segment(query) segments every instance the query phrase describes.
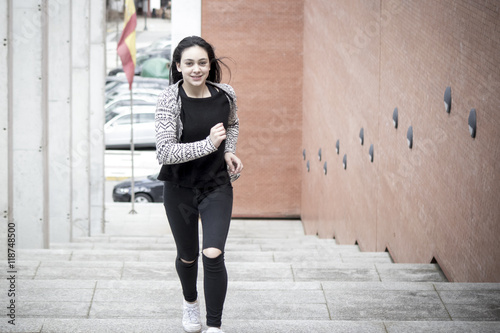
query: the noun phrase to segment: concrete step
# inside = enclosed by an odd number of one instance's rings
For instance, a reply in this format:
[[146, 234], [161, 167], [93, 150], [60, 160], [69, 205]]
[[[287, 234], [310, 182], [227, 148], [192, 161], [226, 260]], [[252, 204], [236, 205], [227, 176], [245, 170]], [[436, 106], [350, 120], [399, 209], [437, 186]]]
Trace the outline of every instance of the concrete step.
[[[388, 253], [361, 252], [356, 245], [339, 245], [332, 239], [320, 239], [315, 236], [304, 236], [301, 225], [294, 221], [280, 221], [273, 223], [252, 220], [233, 223], [226, 250], [226, 259], [229, 282], [222, 327], [226, 333], [264, 332], [459, 332], [500, 332], [500, 284], [471, 284], [449, 283], [436, 264], [394, 264]], [[167, 233], [160, 236], [102, 236], [79, 238], [70, 244], [52, 244], [50, 250], [17, 250], [16, 297], [17, 324], [15, 329], [4, 320], [0, 322], [0, 332], [183, 332], [180, 321], [182, 298], [180, 284], [173, 264], [176, 254], [172, 236]], [[198, 278], [199, 296], [204, 319], [203, 270], [200, 262]], [[0, 271], [1, 290], [6, 290], [7, 272]]]
[[[323, 239], [310, 235], [297, 235], [286, 237], [279, 237], [275, 235], [267, 235], [263, 234], [259, 236], [254, 236], [250, 237], [246, 236], [234, 236], [231, 231], [226, 243], [245, 244], [280, 244], [294, 246], [298, 244], [308, 247], [327, 246], [350, 246], [348, 245], [338, 245], [334, 239]], [[173, 238], [171, 234], [165, 234], [161, 236], [144, 236], [140, 237], [126, 236], [111, 236], [101, 235], [89, 237], [82, 237], [74, 238], [71, 243], [65, 243], [63, 244], [86, 243], [112, 243], [135, 244], [156, 244], [173, 243]], [[57, 245], [59, 243], [54, 243], [50, 246]], [[200, 231], [200, 240], [202, 235]]]
[[[324, 282], [236, 281], [230, 280], [224, 315], [224, 328], [226, 332], [333, 332], [466, 332], [497, 332], [500, 324], [498, 314], [498, 299], [500, 295], [499, 284], [372, 282]], [[180, 323], [182, 298], [179, 294], [179, 281], [141, 280], [137, 279], [126, 281], [106, 280], [18, 280], [19, 296], [16, 300], [19, 326], [14, 330], [0, 321], [0, 332], [183, 332]], [[199, 301], [204, 302], [203, 287], [200, 282]]]
[[[330, 262], [391, 263], [392, 260], [389, 254], [384, 252], [360, 252], [349, 247], [338, 247], [326, 249], [321, 251], [316, 249], [307, 249], [289, 251], [283, 250], [263, 250], [261, 246], [252, 244], [234, 246], [229, 243], [226, 248], [225, 255], [227, 261], [241, 261], [246, 262], [250, 261], [279, 262]], [[167, 250], [107, 249], [65, 249], [38, 250], [18, 250], [18, 254], [19, 258], [23, 259], [51, 261], [56, 260], [83, 261], [93, 260], [146, 261], [173, 261], [176, 257], [176, 249], [171, 249]]]
[[[286, 281], [290, 282], [305, 281], [371, 281], [375, 282], [386, 281], [435, 282], [447, 281], [437, 265], [431, 264], [354, 263], [332, 262], [264, 262], [233, 262], [228, 260], [226, 264], [232, 280], [237, 281]], [[148, 280], [177, 280], [177, 276], [172, 262], [150, 262], [138, 260], [94, 260], [90, 257], [85, 260], [74, 261], [70, 260], [43, 260], [21, 261], [17, 262], [18, 279], [69, 279], [129, 280], [137, 279]], [[9, 274], [5, 272], [0, 272], [0, 278], [5, 278]], [[202, 271], [200, 266], [200, 277]], [[118, 255], [123, 259], [123, 255]]]
[[[330, 250], [335, 250], [345, 252], [360, 252], [359, 247], [355, 245], [340, 245], [324, 243], [319, 242], [315, 243], [309, 242], [301, 244], [299, 240], [290, 242], [271, 241], [267, 240], [259, 242], [246, 242], [243, 240], [231, 240], [227, 242], [226, 249], [230, 249], [239, 251], [243, 250], [254, 251], [293, 251], [297, 249], [316, 250], [321, 251]], [[56, 243], [52, 243], [50, 246], [51, 249], [105, 249], [128, 250], [175, 250], [175, 245], [173, 240], [167, 242], [168, 241], [152, 240], [149, 242], [131, 242], [121, 241], [103, 242], [94, 242]]]
[[[225, 332], [250, 333], [260, 332], [271, 333], [330, 333], [334, 332], [351, 333], [427, 333], [431, 332], [450, 333], [472, 333], [476, 332], [487, 333], [496, 333], [500, 331], [500, 322], [492, 322], [462, 321], [459, 322], [445, 321], [355, 321], [307, 320], [254, 320], [236, 319], [223, 323]], [[12, 331], [8, 326], [1, 332], [41, 332], [110, 333], [122, 333], [126, 332], [145, 333], [169, 333], [174, 332], [179, 333], [183, 331], [178, 319], [137, 318], [89, 319], [30, 318], [30, 320], [22, 323]]]

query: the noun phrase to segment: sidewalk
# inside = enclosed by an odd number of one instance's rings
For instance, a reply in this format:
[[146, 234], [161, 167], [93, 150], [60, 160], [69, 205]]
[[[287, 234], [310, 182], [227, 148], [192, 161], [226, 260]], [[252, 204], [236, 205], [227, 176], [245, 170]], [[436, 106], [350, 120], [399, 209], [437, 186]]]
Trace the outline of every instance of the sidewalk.
[[171, 237], [171, 233], [166, 216], [163, 204], [159, 203], [143, 204], [135, 204], [134, 207], [136, 214], [130, 214], [132, 203], [106, 203], [105, 212], [105, 225], [106, 235], [110, 237]]
[[[107, 181], [121, 181], [131, 177], [131, 150], [105, 150], [105, 177]], [[143, 177], [155, 174], [160, 170], [160, 166], [157, 161], [156, 156], [156, 150], [134, 150], [134, 173], [136, 178]]]

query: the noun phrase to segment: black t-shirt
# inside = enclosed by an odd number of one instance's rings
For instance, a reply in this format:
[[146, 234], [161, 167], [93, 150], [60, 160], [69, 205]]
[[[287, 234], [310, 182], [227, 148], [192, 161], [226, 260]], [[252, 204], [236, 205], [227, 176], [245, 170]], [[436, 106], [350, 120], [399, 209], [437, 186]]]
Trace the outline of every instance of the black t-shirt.
[[[180, 143], [186, 143], [204, 140], [210, 133], [210, 129], [217, 124], [222, 122], [227, 130], [230, 108], [229, 102], [224, 92], [218, 90], [211, 85], [207, 85], [212, 96], [205, 98], [192, 98], [187, 96], [181, 85], [179, 91], [182, 104], [180, 117], [183, 125], [183, 131], [180, 139]], [[161, 170], [159, 179], [171, 182], [185, 187], [198, 188], [210, 188], [230, 183], [230, 179], [227, 171], [227, 167], [224, 159], [225, 139], [221, 144], [216, 152], [200, 158], [184, 163], [169, 165], [163, 165]]]

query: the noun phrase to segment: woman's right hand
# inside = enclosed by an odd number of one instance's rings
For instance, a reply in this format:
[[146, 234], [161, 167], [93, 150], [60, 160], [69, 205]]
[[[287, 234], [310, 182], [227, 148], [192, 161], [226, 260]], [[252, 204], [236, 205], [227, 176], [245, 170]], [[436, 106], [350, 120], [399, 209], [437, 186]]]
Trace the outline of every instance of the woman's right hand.
[[222, 142], [222, 141], [226, 139], [226, 131], [223, 125], [223, 123], [218, 123], [218, 124], [212, 127], [210, 131], [210, 138], [215, 147], [218, 148]]

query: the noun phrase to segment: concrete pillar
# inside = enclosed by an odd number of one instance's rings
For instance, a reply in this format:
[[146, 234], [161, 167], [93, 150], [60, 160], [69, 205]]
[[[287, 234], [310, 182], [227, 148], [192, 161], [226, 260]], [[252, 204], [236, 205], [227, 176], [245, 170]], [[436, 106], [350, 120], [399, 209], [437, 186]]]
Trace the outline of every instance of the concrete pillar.
[[22, 248], [48, 248], [48, 197], [46, 189], [46, 156], [47, 152], [46, 139], [46, 114], [47, 110], [45, 89], [46, 77], [46, 56], [44, 49], [46, 42], [46, 24], [44, 14], [44, 3], [36, 0], [18, 1], [10, 0], [9, 5], [10, 14], [8, 18], [12, 36], [10, 49], [12, 75], [10, 77], [9, 91], [11, 123], [9, 127], [12, 131], [9, 146], [9, 165], [12, 193], [9, 197], [12, 209], [11, 214], [12, 221], [16, 224], [17, 234], [17, 245]]
[[[59, 0], [35, 0], [19, 1], [9, 0], [0, 2], [0, 37], [4, 40], [0, 50], [0, 103], [6, 107], [0, 108], [0, 155], [7, 157], [0, 160], [0, 218], [5, 222], [0, 225], [1, 245], [5, 244], [8, 223], [14, 223], [16, 228], [16, 245], [20, 248], [48, 248], [51, 242], [69, 242], [74, 237], [89, 236], [92, 232], [101, 233], [104, 220], [104, 142], [103, 136], [104, 112], [105, 56], [105, 2], [98, 0], [81, 1]], [[6, 257], [7, 250], [1, 250], [0, 258]]]
[[49, 79], [48, 92], [48, 136], [49, 184], [50, 242], [69, 242], [71, 238], [71, 210], [72, 202], [71, 179], [71, 73], [71, 6], [70, 1], [56, 0], [48, 0], [47, 15], [50, 19], [48, 23], [49, 46], [48, 51], [48, 75]]
[[90, 90], [90, 133], [89, 137], [90, 151], [90, 220], [91, 235], [104, 233], [104, 194], [105, 190], [104, 159], [104, 132], [103, 130], [105, 121], [104, 108], [104, 91], [106, 71], [106, 2], [93, 0], [90, 5], [90, 83], [91, 81]]
[[86, 1], [73, 1], [71, 11], [71, 70], [72, 74], [71, 81], [71, 122], [72, 144], [71, 150], [72, 188], [72, 237], [90, 236], [90, 230], [90, 166], [89, 123], [90, 119], [89, 104], [90, 99], [89, 92], [90, 86], [89, 77], [89, 50], [90, 34], [89, 17], [90, 3]]
[[7, 230], [9, 218], [9, 192], [10, 184], [8, 171], [9, 169], [9, 123], [9, 105], [8, 84], [9, 80], [8, 51], [9, 46], [8, 37], [8, 23], [9, 25], [8, 14], [9, 16], [7, 1], [1, 1], [0, 4], [0, 90], [0, 117], [0, 157], [0, 185], [0, 220], [0, 244], [2, 244], [0, 248], [0, 260], [4, 261], [7, 256], [7, 242], [3, 241], [7, 239]]
[[172, 8], [171, 24], [172, 28], [172, 52], [181, 40], [185, 37], [194, 35], [201, 36], [201, 0], [172, 0], [171, 8]]

